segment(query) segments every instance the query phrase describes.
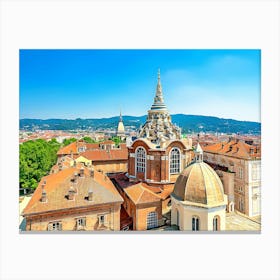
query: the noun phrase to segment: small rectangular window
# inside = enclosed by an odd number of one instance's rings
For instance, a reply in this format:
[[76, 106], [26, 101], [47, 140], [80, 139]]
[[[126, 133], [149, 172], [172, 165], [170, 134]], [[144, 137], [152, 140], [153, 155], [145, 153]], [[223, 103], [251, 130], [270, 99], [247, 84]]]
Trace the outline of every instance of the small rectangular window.
[[62, 230], [62, 223], [60, 222], [52, 222], [48, 224], [48, 231], [58, 231]]
[[99, 224], [105, 224], [106, 222], [106, 215], [100, 215], [98, 216], [99, 222]]
[[77, 230], [81, 230], [84, 229], [85, 225], [86, 227], [86, 218], [84, 217], [82, 218], [78, 218], [76, 222], [77, 224]]

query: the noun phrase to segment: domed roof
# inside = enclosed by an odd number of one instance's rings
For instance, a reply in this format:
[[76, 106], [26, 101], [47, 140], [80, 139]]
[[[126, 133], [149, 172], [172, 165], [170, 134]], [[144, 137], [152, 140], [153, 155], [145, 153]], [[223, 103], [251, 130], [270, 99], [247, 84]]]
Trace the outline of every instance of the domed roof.
[[120, 133], [126, 132], [125, 131], [123, 122], [119, 122], [118, 125], [118, 127], [117, 132]]
[[180, 200], [209, 205], [218, 204], [225, 202], [223, 187], [222, 183], [216, 172], [207, 164], [201, 161], [191, 164], [183, 170], [177, 179], [174, 187], [173, 194]]

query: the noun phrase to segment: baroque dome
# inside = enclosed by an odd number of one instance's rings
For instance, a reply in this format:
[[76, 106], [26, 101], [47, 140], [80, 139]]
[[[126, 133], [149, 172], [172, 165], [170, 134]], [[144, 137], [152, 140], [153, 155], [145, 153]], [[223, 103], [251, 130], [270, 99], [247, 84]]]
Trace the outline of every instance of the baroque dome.
[[123, 122], [119, 122], [118, 125], [118, 129], [116, 130], [120, 133], [121, 131], [122, 133], [125, 132], [124, 126]]
[[224, 193], [223, 186], [221, 181], [217, 174], [209, 165], [202, 161], [198, 162], [194, 162], [184, 169], [178, 177], [175, 184], [173, 192], [174, 196], [180, 200], [185, 201], [209, 205], [220, 204], [225, 202], [225, 198]]

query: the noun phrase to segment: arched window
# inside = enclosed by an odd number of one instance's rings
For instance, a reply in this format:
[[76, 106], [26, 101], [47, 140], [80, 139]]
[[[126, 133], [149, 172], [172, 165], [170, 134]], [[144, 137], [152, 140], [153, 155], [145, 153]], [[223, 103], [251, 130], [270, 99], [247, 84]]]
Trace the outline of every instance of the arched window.
[[146, 153], [144, 148], [140, 147], [139, 147], [136, 152], [136, 171], [139, 172], [145, 172], [146, 164]]
[[192, 218], [192, 231], [199, 231], [199, 217], [195, 216], [193, 217]]
[[150, 212], [149, 214], [148, 212], [147, 219], [147, 229], [149, 229], [154, 228], [158, 226], [158, 217], [157, 212]]
[[170, 153], [169, 161], [170, 163], [170, 174], [175, 174], [180, 173], [180, 150], [177, 148], [173, 148]]
[[213, 231], [217, 231], [220, 230], [220, 217], [219, 216], [215, 216], [213, 219]]

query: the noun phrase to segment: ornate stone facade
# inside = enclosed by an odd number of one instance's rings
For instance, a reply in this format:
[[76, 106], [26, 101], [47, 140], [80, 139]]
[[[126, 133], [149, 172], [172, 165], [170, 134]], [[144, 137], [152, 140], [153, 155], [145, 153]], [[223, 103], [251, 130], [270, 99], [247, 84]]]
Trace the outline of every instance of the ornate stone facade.
[[179, 174], [187, 164], [189, 164], [191, 160], [191, 155], [192, 143], [191, 139], [182, 138], [180, 128], [172, 124], [170, 115], [164, 102], [160, 78], [160, 72], [158, 72], [158, 80], [154, 102], [149, 111], [146, 122], [140, 129], [138, 133], [138, 137], [128, 148], [129, 153], [128, 172], [130, 179], [136, 181], [140, 180], [152, 185], [163, 185], [174, 184]]
[[151, 108], [148, 112], [146, 123], [141, 127], [138, 133], [138, 138], [145, 138], [150, 141], [154, 144], [158, 144], [162, 147], [166, 141], [170, 140], [181, 139], [181, 129], [177, 126], [171, 123], [171, 117], [164, 102], [161, 83], [160, 78], [160, 72], [158, 72], [158, 81], [157, 85], [156, 94], [154, 98], [154, 102]]

